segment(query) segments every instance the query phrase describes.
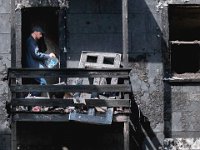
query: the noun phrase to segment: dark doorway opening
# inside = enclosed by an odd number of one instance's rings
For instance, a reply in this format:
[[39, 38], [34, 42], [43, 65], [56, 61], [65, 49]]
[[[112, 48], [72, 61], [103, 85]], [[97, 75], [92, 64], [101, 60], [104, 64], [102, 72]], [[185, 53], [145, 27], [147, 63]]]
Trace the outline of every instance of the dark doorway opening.
[[22, 9], [22, 15], [21, 13], [22, 23], [22, 67], [24, 66], [24, 55], [26, 51], [25, 47], [26, 41], [26, 40], [30, 35], [33, 26], [41, 26], [45, 32], [44, 37], [39, 41], [39, 45], [43, 52], [47, 53], [54, 52], [58, 58], [60, 54], [59, 49], [59, 27], [58, 23], [59, 15], [59, 8], [55, 7], [32, 7], [30, 8], [26, 8]]
[[200, 5], [169, 5], [169, 41], [171, 53], [171, 67], [172, 73], [179, 73], [177, 74], [186, 73], [196, 73], [199, 71], [200, 63], [199, 58], [200, 60], [200, 48], [199, 44], [200, 38]]

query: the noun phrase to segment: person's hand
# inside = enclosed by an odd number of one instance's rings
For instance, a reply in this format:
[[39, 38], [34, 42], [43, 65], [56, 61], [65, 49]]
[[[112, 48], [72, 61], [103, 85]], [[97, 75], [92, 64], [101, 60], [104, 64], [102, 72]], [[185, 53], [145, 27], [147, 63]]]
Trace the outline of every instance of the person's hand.
[[51, 57], [55, 57], [57, 56], [53, 53], [50, 53], [49, 56]]

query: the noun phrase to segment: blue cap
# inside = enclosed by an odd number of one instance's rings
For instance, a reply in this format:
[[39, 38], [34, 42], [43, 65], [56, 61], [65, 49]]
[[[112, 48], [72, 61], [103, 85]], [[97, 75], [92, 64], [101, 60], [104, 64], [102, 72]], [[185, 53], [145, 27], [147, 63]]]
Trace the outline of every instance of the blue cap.
[[43, 29], [39, 26], [36, 26], [32, 28], [32, 32], [40, 32], [44, 34], [45, 33]]

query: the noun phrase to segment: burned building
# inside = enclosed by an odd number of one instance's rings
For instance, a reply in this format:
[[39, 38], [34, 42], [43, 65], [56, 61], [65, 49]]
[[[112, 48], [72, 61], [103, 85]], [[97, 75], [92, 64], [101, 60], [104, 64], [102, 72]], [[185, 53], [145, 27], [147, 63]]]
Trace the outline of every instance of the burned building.
[[[116, 149], [171, 149], [175, 147], [178, 149], [184, 148], [189, 149], [200, 149], [199, 124], [199, 64], [199, 33], [200, 3], [196, 0], [83, 0], [0, 0], [0, 69], [1, 73], [0, 100], [0, 150], [23, 149], [85, 149]], [[10, 104], [12, 93], [12, 88], [10, 92], [8, 73], [9, 68], [18, 69], [23, 68], [24, 62], [25, 46], [25, 42], [31, 31], [31, 27], [35, 25], [40, 25], [45, 31], [45, 37], [47, 53], [54, 52], [60, 60], [60, 64], [57, 68], [59, 73], [64, 69], [78, 68], [82, 52], [89, 51], [100, 53], [116, 53], [122, 55], [122, 61], [120, 65], [121, 70], [126, 69], [130, 69], [131, 91], [133, 95], [131, 106], [130, 122], [127, 128], [129, 138], [128, 147], [124, 147], [123, 124], [114, 122], [112, 125], [98, 125], [81, 123], [44, 121], [46, 118], [35, 118], [41, 121], [34, 122], [28, 117], [13, 126]], [[104, 64], [108, 64], [114, 60], [106, 58]], [[89, 57], [90, 62], [96, 61], [97, 57]]]

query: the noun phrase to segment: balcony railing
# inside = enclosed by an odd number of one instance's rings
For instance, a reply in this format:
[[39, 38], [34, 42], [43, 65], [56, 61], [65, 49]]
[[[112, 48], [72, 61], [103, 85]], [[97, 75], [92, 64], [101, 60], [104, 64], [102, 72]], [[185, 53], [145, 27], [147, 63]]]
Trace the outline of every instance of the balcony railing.
[[[87, 122], [103, 124], [110, 124], [112, 121], [123, 122], [127, 121], [130, 113], [131, 101], [132, 96], [131, 85], [129, 79], [129, 75], [130, 69], [81, 69], [77, 68], [59, 69], [37, 69], [9, 68], [8, 73], [9, 85], [11, 93], [10, 110], [12, 121], [51, 121], [60, 122], [73, 120], [74, 121]], [[30, 81], [27, 79], [41, 77], [55, 79], [60, 82], [54, 84], [40, 85], [32, 85], [27, 82], [25, 84], [23, 80]], [[48, 93], [49, 97], [42, 97], [26, 96], [33, 91], [36, 92]], [[36, 106], [43, 108], [39, 111], [31, 111]], [[115, 80], [117, 84], [113, 84], [111, 80]], [[78, 97], [74, 96], [78, 93]], [[95, 96], [90, 96], [94, 94], [95, 92]], [[67, 97], [64, 96], [66, 93]]]

